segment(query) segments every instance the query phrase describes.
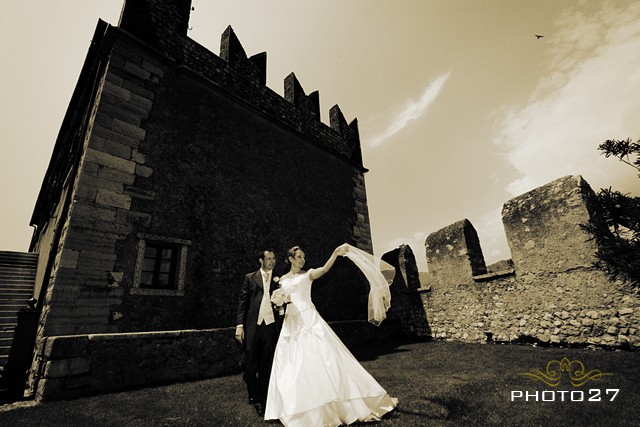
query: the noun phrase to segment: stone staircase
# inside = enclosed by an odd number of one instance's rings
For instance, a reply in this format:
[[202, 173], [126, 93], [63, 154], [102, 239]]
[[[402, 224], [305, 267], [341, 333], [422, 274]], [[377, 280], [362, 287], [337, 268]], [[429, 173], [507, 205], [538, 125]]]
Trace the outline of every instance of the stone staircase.
[[38, 258], [38, 254], [18, 252], [0, 251], [0, 367], [4, 366], [7, 361], [17, 322], [17, 311], [21, 308], [27, 307], [28, 300], [32, 297], [35, 279]]

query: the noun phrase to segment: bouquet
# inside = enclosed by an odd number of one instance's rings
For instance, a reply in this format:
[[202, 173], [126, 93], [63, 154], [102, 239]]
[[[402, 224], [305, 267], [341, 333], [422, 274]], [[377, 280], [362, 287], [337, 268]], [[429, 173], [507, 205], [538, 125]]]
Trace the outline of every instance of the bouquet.
[[291, 301], [290, 296], [287, 292], [286, 294], [280, 287], [272, 292], [271, 301], [276, 308], [277, 308], [278, 312], [281, 316], [284, 315], [285, 310], [285, 304], [290, 303]]

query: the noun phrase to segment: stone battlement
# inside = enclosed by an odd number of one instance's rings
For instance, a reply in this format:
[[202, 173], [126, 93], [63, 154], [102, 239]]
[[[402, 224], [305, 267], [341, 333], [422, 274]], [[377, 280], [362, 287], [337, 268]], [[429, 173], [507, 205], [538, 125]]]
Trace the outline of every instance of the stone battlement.
[[[505, 202], [502, 212], [505, 230], [513, 258], [486, 268], [477, 234], [469, 220], [459, 221], [429, 235], [424, 243], [429, 270], [424, 289], [419, 290], [431, 337], [438, 339], [486, 342], [530, 343], [636, 349], [640, 346], [640, 334], [637, 326], [640, 320], [640, 299], [635, 291], [620, 281], [610, 281], [606, 273], [592, 266], [597, 246], [579, 225], [598, 221], [594, 207], [595, 193], [581, 176], [566, 176]], [[415, 307], [409, 310], [413, 317], [401, 313], [402, 319], [415, 318]], [[394, 252], [386, 254], [392, 258], [407, 257]], [[404, 330], [411, 330], [412, 326], [404, 325]], [[413, 329], [425, 331], [422, 327]]]
[[235, 33], [230, 26], [222, 33], [219, 56], [187, 37], [187, 25], [191, 7], [190, 0], [174, 0], [170, 1], [146, 0], [138, 2], [126, 2], [120, 23], [119, 28], [152, 47], [184, 70], [189, 70], [267, 115], [294, 129], [325, 149], [329, 150], [354, 163], [362, 165], [357, 118], [348, 124], [338, 105], [333, 106], [329, 113], [329, 127], [320, 121], [319, 93], [315, 91], [307, 95], [293, 72], [284, 79], [284, 98], [266, 87], [267, 55], [264, 51], [249, 57]]

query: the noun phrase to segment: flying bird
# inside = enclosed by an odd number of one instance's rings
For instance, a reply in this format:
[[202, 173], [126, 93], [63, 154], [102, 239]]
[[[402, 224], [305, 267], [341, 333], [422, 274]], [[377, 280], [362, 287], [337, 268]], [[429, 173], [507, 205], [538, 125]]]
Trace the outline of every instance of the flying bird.
[[543, 37], [545, 36], [541, 35], [537, 35], [536, 33], [535, 37], [538, 39], [542, 38]]

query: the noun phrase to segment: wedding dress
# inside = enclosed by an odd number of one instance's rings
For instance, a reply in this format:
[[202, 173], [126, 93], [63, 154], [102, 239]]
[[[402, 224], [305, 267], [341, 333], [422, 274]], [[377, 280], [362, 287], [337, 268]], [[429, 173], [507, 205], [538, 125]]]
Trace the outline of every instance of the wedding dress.
[[[276, 348], [270, 379], [264, 419], [279, 419], [287, 427], [336, 426], [361, 421], [374, 421], [395, 408], [397, 400], [392, 398], [361, 365], [320, 315], [311, 301], [311, 289], [312, 281], [308, 271], [291, 277], [283, 277], [280, 282], [283, 291], [290, 295], [284, 322]], [[387, 308], [390, 297], [372, 284], [371, 292], [383, 293]], [[379, 318], [372, 323], [378, 323], [383, 319]]]

